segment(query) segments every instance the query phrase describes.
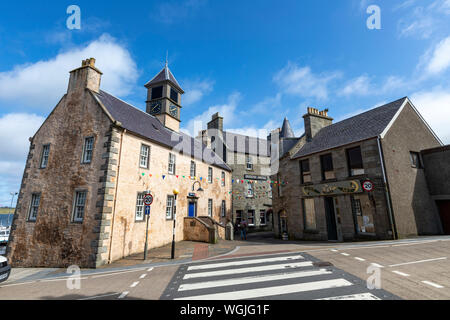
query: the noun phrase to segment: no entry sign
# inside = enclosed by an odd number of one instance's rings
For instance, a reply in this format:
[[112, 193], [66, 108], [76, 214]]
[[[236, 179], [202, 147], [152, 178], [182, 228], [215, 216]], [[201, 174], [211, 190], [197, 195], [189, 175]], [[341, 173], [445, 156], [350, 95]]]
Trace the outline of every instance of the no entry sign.
[[365, 191], [369, 192], [373, 191], [374, 187], [373, 183], [369, 180], [365, 180], [362, 185], [362, 186]]
[[145, 206], [150, 206], [153, 202], [153, 196], [150, 194], [146, 194], [144, 197], [143, 201]]

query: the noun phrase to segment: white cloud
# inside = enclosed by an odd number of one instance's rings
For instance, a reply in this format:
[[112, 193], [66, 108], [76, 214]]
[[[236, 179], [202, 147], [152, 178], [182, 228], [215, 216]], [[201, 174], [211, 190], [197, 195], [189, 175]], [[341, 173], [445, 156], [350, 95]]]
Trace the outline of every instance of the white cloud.
[[188, 106], [193, 104], [201, 100], [205, 94], [209, 94], [213, 90], [214, 82], [209, 80], [205, 80], [201, 81], [193, 81], [195, 82], [189, 81], [184, 83], [183, 86], [185, 89], [185, 93], [183, 97], [183, 105]]
[[314, 74], [311, 70], [309, 66], [301, 67], [293, 63], [289, 62], [286, 67], [281, 70], [274, 76], [273, 80], [278, 84], [282, 91], [288, 94], [296, 95], [304, 97], [313, 97], [320, 100], [326, 100], [328, 97], [328, 83], [341, 75], [337, 72], [329, 74]]
[[184, 0], [186, 1], [168, 2], [164, 2], [158, 6], [156, 10], [156, 14], [152, 14], [152, 18], [166, 24], [170, 24], [181, 21], [191, 15], [207, 3], [207, 0]]
[[129, 94], [138, 77], [137, 67], [129, 52], [114, 39], [107, 35], [102, 35], [100, 38], [83, 47], [78, 47], [62, 52], [53, 58], [23, 65], [14, 66], [12, 70], [0, 73], [0, 101], [11, 102], [36, 109], [43, 109], [47, 111], [53, 108], [67, 90], [69, 71], [81, 66], [81, 61], [87, 58], [93, 57], [97, 59], [96, 66], [103, 72], [101, 88], [118, 96], [125, 96]]
[[363, 75], [350, 81], [338, 94], [342, 96], [342, 95], [346, 96], [353, 95], [366, 95], [370, 92], [371, 82], [370, 78], [366, 75]]
[[10, 201], [9, 192], [14, 191], [19, 191], [20, 184], [29, 148], [29, 142], [28, 138], [33, 136], [44, 121], [43, 117], [34, 114], [13, 113], [0, 116], [0, 150], [3, 150], [0, 154], [0, 206], [10, 205]]
[[211, 116], [217, 112], [224, 118], [224, 127], [228, 126], [234, 123], [237, 119], [235, 111], [239, 102], [241, 98], [241, 94], [239, 92], [235, 92], [228, 97], [228, 100], [226, 104], [212, 106], [205, 111], [201, 114], [188, 121], [186, 126], [180, 129], [185, 133], [195, 137], [197, 136], [199, 131], [206, 128], [207, 123], [211, 121]]
[[426, 71], [430, 74], [436, 74], [440, 73], [444, 71], [450, 67], [450, 36], [444, 39], [438, 44], [436, 46], [431, 54], [430, 53], [426, 54], [424, 59], [429, 58], [428, 62], [426, 66]]
[[412, 102], [430, 126], [445, 144], [450, 144], [450, 128], [449, 124], [450, 114], [450, 89], [436, 88], [429, 91], [423, 91], [415, 93], [411, 97]]

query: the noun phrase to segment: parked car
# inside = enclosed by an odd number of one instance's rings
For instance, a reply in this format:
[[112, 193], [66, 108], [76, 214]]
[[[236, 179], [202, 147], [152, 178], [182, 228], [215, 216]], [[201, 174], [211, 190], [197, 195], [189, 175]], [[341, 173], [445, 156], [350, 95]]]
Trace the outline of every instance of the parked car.
[[11, 269], [11, 268], [6, 258], [2, 256], [0, 256], [0, 283], [6, 281], [9, 277]]

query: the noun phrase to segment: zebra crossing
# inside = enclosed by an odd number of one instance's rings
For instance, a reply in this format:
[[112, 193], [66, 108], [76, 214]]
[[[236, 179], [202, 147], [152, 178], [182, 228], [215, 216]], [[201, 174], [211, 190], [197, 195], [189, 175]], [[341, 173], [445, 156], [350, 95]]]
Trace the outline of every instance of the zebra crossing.
[[167, 287], [161, 298], [165, 300], [259, 300], [374, 300], [397, 299], [399, 298], [381, 289], [375, 290], [367, 289], [366, 282], [333, 266], [329, 263], [323, 262], [305, 253], [283, 254], [209, 261], [184, 265], [180, 267]]

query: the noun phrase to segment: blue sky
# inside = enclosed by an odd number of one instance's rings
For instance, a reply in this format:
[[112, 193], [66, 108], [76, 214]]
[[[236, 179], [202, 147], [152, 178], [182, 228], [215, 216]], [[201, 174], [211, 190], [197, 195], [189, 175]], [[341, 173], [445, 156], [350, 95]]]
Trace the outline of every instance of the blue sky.
[[[308, 106], [327, 108], [336, 121], [407, 95], [444, 142], [450, 142], [450, 0], [409, 0], [389, 1], [345, 0], [339, 1], [317, 0], [282, 0], [227, 1], [213, 0], [130, 1], [126, 3], [113, 1], [76, 1], [72, 2], [58, 1], [22, 1], [18, 4], [1, 2], [0, 8], [0, 145], [3, 151], [0, 155], [0, 206], [10, 205], [10, 191], [18, 191], [28, 148], [28, 141], [67, 89], [68, 72], [80, 65], [83, 58], [95, 57], [99, 68], [103, 71], [102, 88], [144, 110], [146, 94], [143, 85], [162, 68], [168, 50], [170, 68], [186, 93], [183, 98], [182, 129], [193, 133], [196, 121], [201, 121], [204, 126], [214, 112], [223, 114], [226, 129], [261, 136], [281, 125], [286, 115], [298, 135], [303, 131], [303, 116]], [[74, 4], [81, 8], [81, 30], [69, 30], [66, 25], [68, 6]], [[377, 5], [381, 11], [381, 30], [369, 30], [366, 22], [370, 15], [366, 12], [369, 5]]]

